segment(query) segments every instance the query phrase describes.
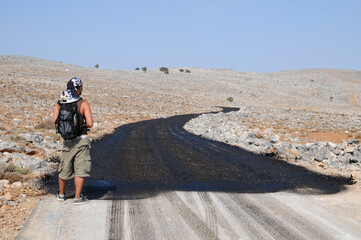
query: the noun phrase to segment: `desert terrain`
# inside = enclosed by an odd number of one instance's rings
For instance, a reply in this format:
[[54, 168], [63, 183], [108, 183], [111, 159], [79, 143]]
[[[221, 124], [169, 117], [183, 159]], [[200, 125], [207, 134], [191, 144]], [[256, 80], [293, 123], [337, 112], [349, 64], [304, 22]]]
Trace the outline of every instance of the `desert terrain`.
[[[280, 119], [277, 127], [286, 131], [302, 130], [304, 138], [311, 140], [327, 140], [337, 142], [343, 139], [361, 137], [358, 123], [360, 116], [361, 71], [330, 69], [312, 69], [289, 71], [274, 73], [257, 73], [239, 72], [231, 70], [189, 68], [191, 73], [178, 72], [181, 67], [175, 69], [169, 68], [169, 74], [165, 74], [157, 69], [152, 69], [145, 72], [141, 70], [126, 71], [85, 68], [47, 60], [17, 56], [0, 56], [2, 114], [1, 121], [2, 135], [7, 134], [32, 131], [40, 124], [49, 127], [52, 116], [53, 105], [71, 77], [78, 76], [84, 80], [84, 96], [91, 104], [96, 126], [91, 132], [94, 139], [112, 131], [116, 127], [127, 123], [141, 120], [158, 118], [190, 113], [203, 113], [217, 110], [216, 106], [237, 107], [247, 106], [255, 108], [255, 112], [273, 111], [283, 109], [317, 113], [309, 121], [300, 123], [296, 119]], [[262, 122], [251, 115], [246, 121], [249, 125], [264, 128], [271, 124], [267, 118]], [[334, 122], [334, 116], [338, 118], [338, 122]], [[326, 118], [330, 121], [319, 121]], [[233, 97], [232, 102], [226, 100]], [[17, 123], [16, 119], [22, 120]]]
[[[9, 150], [2, 148], [0, 157], [2, 176], [6, 179], [6, 166], [12, 162], [16, 163], [17, 159], [8, 157], [16, 151], [28, 156], [43, 160], [56, 167], [59, 157], [59, 138], [56, 134], [52, 122], [52, 113], [54, 105], [70, 78], [76, 76], [80, 77], [84, 83], [84, 96], [90, 103], [95, 123], [89, 134], [94, 144], [115, 132], [117, 128], [133, 123], [155, 119], [162, 119], [174, 116], [222, 111], [222, 107], [237, 108], [247, 114], [237, 116], [236, 124], [246, 129], [258, 129], [262, 132], [272, 128], [273, 133], [280, 137], [280, 141], [302, 144], [324, 141], [339, 144], [343, 140], [361, 141], [361, 71], [333, 69], [309, 69], [268, 73], [254, 73], [220, 69], [206, 69], [181, 67], [169, 68], [168, 75], [156, 69], [127, 71], [86, 68], [58, 62], [21, 56], [0, 56], [0, 139], [4, 142], [10, 142], [22, 147], [22, 150]], [[14, 206], [2, 203], [0, 220], [1, 234], [5, 239], [14, 237], [21, 228], [43, 191], [28, 183], [34, 178], [46, 175], [43, 171], [35, 171], [15, 180], [10, 178], [8, 183], [1, 185], [0, 194], [4, 200], [6, 194], [11, 193]], [[332, 176], [339, 175], [346, 177], [353, 173], [357, 178], [360, 171], [359, 162], [355, 162], [351, 169], [339, 167], [333, 169], [324, 165], [306, 163], [307, 167], [320, 173]], [[359, 182], [349, 186], [345, 199], [352, 199], [352, 191], [359, 192]], [[40, 134], [44, 140], [37, 142], [26, 139], [27, 134]], [[236, 121], [226, 118], [233, 115], [225, 115], [223, 122]], [[45, 141], [53, 147], [47, 147], [40, 144]], [[21, 182], [23, 186], [13, 186], [13, 182]], [[189, 69], [189, 73], [179, 71], [179, 69]], [[206, 125], [202, 126], [196, 128], [215, 128]], [[355, 151], [361, 150], [356, 143]], [[55, 168], [48, 167], [49, 172]], [[218, 199], [224, 199], [223, 195]], [[355, 218], [359, 220], [358, 214]]]

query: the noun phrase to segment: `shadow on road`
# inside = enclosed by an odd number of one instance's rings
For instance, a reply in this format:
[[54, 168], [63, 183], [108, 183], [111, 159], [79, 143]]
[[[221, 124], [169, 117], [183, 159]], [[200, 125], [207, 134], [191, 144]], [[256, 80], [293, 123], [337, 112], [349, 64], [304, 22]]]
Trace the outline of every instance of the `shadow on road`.
[[[93, 170], [92, 177], [85, 188], [85, 193], [93, 199], [132, 199], [152, 197], [163, 191], [213, 191], [243, 193], [262, 193], [282, 191], [291, 191], [306, 194], [332, 194], [344, 190], [349, 183], [349, 179], [324, 175], [310, 171], [305, 168], [274, 159], [270, 157], [257, 155], [240, 148], [202, 138], [192, 134], [183, 129], [183, 124], [199, 115], [193, 114], [150, 120], [121, 126], [112, 134], [107, 136], [93, 145], [91, 151], [93, 162]], [[240, 109], [224, 108], [223, 112], [236, 111]]]

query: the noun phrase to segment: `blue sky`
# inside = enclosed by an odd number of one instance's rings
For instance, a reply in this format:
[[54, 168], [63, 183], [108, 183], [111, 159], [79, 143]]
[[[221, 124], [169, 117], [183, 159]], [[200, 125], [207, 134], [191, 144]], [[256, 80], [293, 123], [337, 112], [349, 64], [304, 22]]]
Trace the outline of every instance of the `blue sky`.
[[129, 1], [66, 1], [35, 1], [20, 0], [9, 1], [1, 0], [0, 19], [0, 55], [22, 55], [64, 62], [89, 67], [99, 64], [101, 68], [131, 70], [138, 67], [158, 68], [162, 66], [169, 67], [192, 67], [233, 69], [240, 71], [269, 72], [285, 70], [309, 68], [337, 68], [361, 70], [361, 0], [355, 0], [290, 0], [238, 1], [226, 0], [222, 1], [204, 0], [164, 1], [157, 0]]

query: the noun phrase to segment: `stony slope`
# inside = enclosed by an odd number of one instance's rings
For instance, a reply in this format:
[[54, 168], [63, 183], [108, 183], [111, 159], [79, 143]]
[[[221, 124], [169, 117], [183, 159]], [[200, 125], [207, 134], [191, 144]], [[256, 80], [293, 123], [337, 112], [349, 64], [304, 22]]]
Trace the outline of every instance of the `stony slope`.
[[[247, 114], [235, 122], [247, 129], [257, 129], [264, 130], [272, 127], [275, 133], [280, 135], [282, 141], [287, 141], [286, 135], [295, 136], [302, 142], [317, 140], [326, 140], [338, 143], [343, 139], [360, 139], [361, 71], [333, 69], [310, 69], [272, 73], [259, 73], [239, 72], [231, 70], [188, 68], [192, 73], [181, 73], [178, 68], [170, 68], [168, 75], [156, 69], [146, 71], [126, 71], [86, 68], [59, 62], [21, 56], [0, 56], [0, 160], [2, 169], [11, 162], [20, 168], [26, 163], [33, 163], [29, 167], [36, 171], [54, 169], [58, 160], [59, 138], [55, 133], [51, 122], [53, 107], [57, 98], [64, 89], [68, 80], [75, 75], [84, 80], [84, 97], [90, 102], [96, 124], [89, 134], [94, 141], [111, 132], [118, 126], [136, 121], [193, 113], [202, 113], [220, 110], [216, 106], [241, 108]], [[11, 183], [0, 183], [1, 196], [7, 192], [13, 192], [12, 205], [21, 204], [21, 195], [14, 192]], [[232, 96], [233, 102], [227, 101]], [[4, 207], [8, 206], [6, 201]], [[12, 212], [8, 210], [4, 213]]]

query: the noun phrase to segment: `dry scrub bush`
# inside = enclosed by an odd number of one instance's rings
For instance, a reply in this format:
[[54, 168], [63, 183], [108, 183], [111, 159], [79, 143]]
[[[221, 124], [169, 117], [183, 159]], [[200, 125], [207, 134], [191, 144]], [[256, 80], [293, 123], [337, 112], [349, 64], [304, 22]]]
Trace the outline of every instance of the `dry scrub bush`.
[[161, 66], [160, 71], [166, 73], [164, 74], [169, 74], [169, 69], [165, 67], [162, 67]]
[[16, 166], [12, 163], [8, 163], [10, 164], [1, 164], [0, 167], [0, 179], [6, 179], [10, 181], [10, 183], [19, 181], [23, 182], [27, 180], [30, 176], [31, 170], [27, 168], [20, 168]]

